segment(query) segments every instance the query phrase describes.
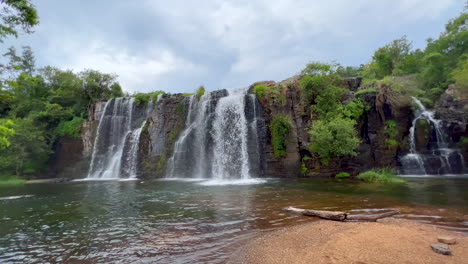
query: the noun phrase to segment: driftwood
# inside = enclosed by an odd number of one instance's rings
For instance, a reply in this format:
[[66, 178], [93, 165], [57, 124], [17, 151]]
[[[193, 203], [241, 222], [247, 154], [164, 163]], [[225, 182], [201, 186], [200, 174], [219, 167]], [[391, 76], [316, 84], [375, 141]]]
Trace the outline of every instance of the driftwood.
[[400, 213], [397, 211], [391, 211], [379, 214], [359, 214], [353, 215], [346, 212], [334, 211], [329, 211], [313, 210], [303, 209], [292, 207], [288, 207], [283, 210], [293, 213], [317, 217], [324, 219], [338, 221], [362, 221], [375, 222], [379, 219], [394, 216]]

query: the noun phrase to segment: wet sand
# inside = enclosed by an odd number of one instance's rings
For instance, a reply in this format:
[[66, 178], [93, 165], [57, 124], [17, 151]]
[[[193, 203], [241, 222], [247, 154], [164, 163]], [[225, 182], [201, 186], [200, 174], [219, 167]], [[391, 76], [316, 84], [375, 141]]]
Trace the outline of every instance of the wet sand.
[[[234, 254], [229, 263], [344, 263], [367, 264], [382, 263], [423, 263], [427, 264], [452, 263], [468, 263], [468, 237], [458, 233], [441, 229], [435, 227], [406, 220], [400, 220], [388, 218], [380, 220], [376, 223], [360, 222], [350, 222], [318, 221], [307, 224], [280, 230], [259, 237], [253, 240]], [[457, 238], [457, 244], [449, 246], [452, 252], [452, 256], [439, 255], [431, 249], [431, 244], [437, 243], [437, 237], [442, 235]]]

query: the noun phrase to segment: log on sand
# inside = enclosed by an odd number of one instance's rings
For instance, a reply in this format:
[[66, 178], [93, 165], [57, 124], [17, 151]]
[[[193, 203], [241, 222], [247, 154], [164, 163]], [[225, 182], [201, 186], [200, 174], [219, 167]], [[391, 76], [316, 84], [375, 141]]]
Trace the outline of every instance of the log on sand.
[[379, 219], [393, 216], [400, 213], [397, 211], [391, 211], [379, 214], [362, 214], [352, 215], [346, 212], [334, 211], [311, 210], [292, 207], [288, 207], [283, 210], [293, 213], [317, 217], [324, 219], [338, 221], [360, 221], [375, 222]]

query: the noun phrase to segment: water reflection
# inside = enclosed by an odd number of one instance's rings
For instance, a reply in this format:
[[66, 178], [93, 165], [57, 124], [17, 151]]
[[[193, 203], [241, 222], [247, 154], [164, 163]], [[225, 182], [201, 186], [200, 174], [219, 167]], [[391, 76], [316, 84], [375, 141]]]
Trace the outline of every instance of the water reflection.
[[184, 263], [202, 262], [209, 263], [221, 263], [244, 241], [262, 231], [311, 221], [315, 219], [284, 213], [281, 208], [291, 206], [330, 210], [352, 210], [356, 212], [393, 208], [402, 211], [401, 217], [428, 223], [468, 233], [468, 193], [464, 191], [468, 186], [468, 179], [411, 179], [405, 185], [372, 185], [351, 181], [324, 180], [271, 180], [264, 184], [250, 185], [204, 186], [197, 182], [159, 181], [149, 183], [131, 182], [82, 182], [67, 184], [32, 185], [14, 189], [0, 189], [0, 197], [27, 195], [22, 198], [0, 200], [0, 262], [13, 262], [42, 263], [46, 262], [129, 263], [133, 262]]

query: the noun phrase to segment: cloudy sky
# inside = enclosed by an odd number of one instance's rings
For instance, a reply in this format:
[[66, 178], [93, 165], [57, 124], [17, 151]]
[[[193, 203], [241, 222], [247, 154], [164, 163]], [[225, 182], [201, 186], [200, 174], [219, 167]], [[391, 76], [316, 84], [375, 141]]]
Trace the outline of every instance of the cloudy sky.
[[2, 45], [30, 45], [35, 52], [38, 66], [52, 65], [65, 69], [79, 70], [90, 68], [117, 74], [124, 90], [130, 93], [163, 90], [170, 92], [193, 92], [201, 83], [210, 90], [245, 87], [258, 80], [281, 80], [296, 74], [310, 61], [338, 62], [344, 65], [356, 65], [367, 63], [373, 51], [392, 40], [407, 35], [416, 48], [423, 48], [428, 37], [437, 37], [448, 20], [459, 15], [463, 8], [464, 0], [260, 0], [212, 0], [200, 1], [178, 0], [142, 0], [138, 1], [120, 0], [38, 0], [34, 1], [39, 13], [41, 22], [34, 34], [22, 36], [17, 40], [7, 42]]

